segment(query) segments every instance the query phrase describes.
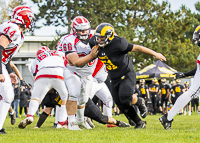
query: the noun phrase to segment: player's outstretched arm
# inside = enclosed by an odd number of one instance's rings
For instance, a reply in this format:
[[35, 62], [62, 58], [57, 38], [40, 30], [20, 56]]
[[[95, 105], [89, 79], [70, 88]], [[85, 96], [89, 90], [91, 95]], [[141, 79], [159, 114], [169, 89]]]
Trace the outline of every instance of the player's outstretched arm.
[[194, 69], [190, 71], [185, 73], [179, 72], [175, 73], [176, 75], [176, 79], [177, 79], [190, 76], [194, 76], [196, 72], [197, 68]]
[[160, 53], [158, 53], [150, 49], [143, 46], [137, 45], [133, 45], [133, 49], [130, 51], [135, 52], [141, 52], [149, 54], [154, 56], [155, 58], [160, 60], [163, 61], [163, 60], [166, 61], [166, 58]]

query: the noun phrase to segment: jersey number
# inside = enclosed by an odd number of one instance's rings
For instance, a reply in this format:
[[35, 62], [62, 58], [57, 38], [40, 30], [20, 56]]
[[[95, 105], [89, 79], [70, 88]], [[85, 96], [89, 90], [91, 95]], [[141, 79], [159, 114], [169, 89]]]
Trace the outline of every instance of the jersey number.
[[5, 34], [7, 35], [7, 33], [9, 37], [12, 38], [13, 36], [16, 32], [17, 31], [13, 31], [9, 32], [9, 35], [8, 32], [10, 29], [10, 27], [8, 27], [4, 29]]
[[2, 59], [3, 62], [6, 62], [6, 59], [10, 57], [9, 56], [13, 54], [17, 48], [17, 46], [11, 49], [5, 49], [2, 54], [4, 57]]

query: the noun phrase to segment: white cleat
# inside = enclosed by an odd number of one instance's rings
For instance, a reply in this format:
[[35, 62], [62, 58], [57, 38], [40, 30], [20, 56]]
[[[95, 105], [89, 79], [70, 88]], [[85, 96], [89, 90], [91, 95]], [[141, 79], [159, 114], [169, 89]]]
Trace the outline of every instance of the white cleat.
[[89, 124], [85, 121], [83, 122], [79, 122], [78, 120], [78, 126], [83, 129], [92, 129]]
[[18, 128], [24, 129], [25, 127], [33, 122], [33, 117], [27, 117], [19, 123]]
[[72, 123], [68, 123], [68, 129], [71, 130], [81, 130], [76, 122], [70, 122]]
[[92, 121], [91, 119], [86, 117], [85, 120], [89, 125], [91, 128], [95, 128], [95, 126]]

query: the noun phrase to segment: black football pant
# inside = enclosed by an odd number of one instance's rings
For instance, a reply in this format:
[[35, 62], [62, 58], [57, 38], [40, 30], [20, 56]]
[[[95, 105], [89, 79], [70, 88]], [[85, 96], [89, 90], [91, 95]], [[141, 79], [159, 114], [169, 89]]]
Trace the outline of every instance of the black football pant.
[[120, 110], [121, 111], [125, 114], [127, 118], [130, 117], [136, 124], [141, 121], [140, 117], [138, 116], [137, 112], [133, 106], [132, 105], [132, 96], [134, 93], [135, 92], [136, 76], [134, 71], [130, 71], [130, 72], [126, 74], [120, 78], [115, 80], [111, 80], [111, 91], [113, 99], [116, 104]]

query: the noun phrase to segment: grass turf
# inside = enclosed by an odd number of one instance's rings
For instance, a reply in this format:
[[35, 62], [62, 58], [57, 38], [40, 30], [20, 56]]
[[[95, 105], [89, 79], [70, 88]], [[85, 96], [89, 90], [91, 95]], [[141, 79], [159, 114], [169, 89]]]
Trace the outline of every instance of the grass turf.
[[[52, 129], [53, 124], [54, 120], [54, 117], [48, 117], [46, 121], [40, 129], [33, 129], [37, 122], [38, 118], [39, 117], [35, 117], [35, 121], [24, 129], [18, 129], [18, 125], [22, 118], [17, 118], [17, 121], [15, 125], [10, 125], [10, 119], [8, 116], [4, 124], [4, 128], [6, 129], [7, 135], [0, 135], [0, 143], [41, 143], [45, 142], [52, 143], [50, 142], [57, 143], [67, 142], [78, 143], [96, 143], [100, 142], [109, 143], [120, 143], [124, 142], [125, 143], [132, 142], [141, 143], [139, 142], [145, 143], [149, 142], [170, 143], [181, 142], [179, 143], [188, 142], [199, 142], [200, 138], [200, 115], [194, 114], [190, 116], [183, 116], [177, 115], [174, 119], [172, 126], [172, 130], [166, 131], [161, 125], [158, 119], [162, 115], [148, 115], [145, 120], [147, 121], [147, 129], [134, 129], [134, 127], [126, 128], [121, 128], [117, 127], [111, 128], [107, 128], [106, 125], [100, 124], [94, 122], [96, 127], [92, 130], [72, 131], [65, 129]], [[120, 120], [127, 122], [127, 120], [123, 114], [118, 117], [113, 116], [115, 119]]]

